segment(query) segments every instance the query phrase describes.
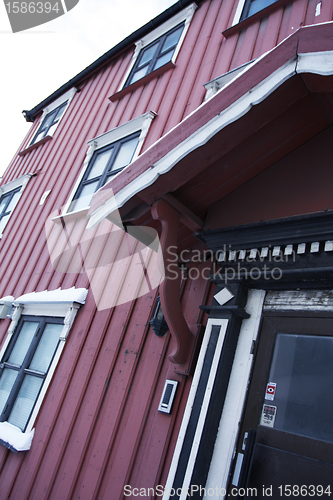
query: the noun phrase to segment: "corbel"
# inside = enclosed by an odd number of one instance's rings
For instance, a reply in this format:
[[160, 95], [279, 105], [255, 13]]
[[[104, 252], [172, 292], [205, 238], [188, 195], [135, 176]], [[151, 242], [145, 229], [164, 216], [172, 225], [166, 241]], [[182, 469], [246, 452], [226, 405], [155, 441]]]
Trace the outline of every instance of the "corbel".
[[152, 215], [155, 220], [160, 220], [162, 227], [162, 231], [160, 241], [163, 255], [165, 270], [165, 278], [160, 286], [160, 299], [164, 317], [168, 325], [174, 344], [174, 349], [169, 358], [172, 363], [183, 364], [188, 360], [188, 352], [194, 337], [184, 317], [181, 306], [180, 299], [181, 269], [179, 269], [178, 262], [175, 262], [174, 253], [170, 254], [168, 249], [173, 248], [177, 248], [177, 237], [181, 215], [163, 200], [160, 200], [152, 206]]
[[80, 307], [80, 304], [74, 302], [73, 304], [68, 310], [64, 319], [64, 325], [60, 338], [61, 341], [66, 341], [69, 332], [71, 328], [77, 313]]

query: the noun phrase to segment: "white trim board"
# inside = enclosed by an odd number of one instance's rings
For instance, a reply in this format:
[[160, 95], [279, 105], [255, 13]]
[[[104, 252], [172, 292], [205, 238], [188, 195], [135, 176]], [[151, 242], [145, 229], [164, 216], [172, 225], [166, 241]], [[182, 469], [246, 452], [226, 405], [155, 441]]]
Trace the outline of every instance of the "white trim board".
[[195, 435], [193, 442], [182, 489], [183, 493], [179, 500], [187, 499], [186, 492], [186, 487], [189, 487], [190, 482], [195, 462], [200, 441], [200, 437], [207, 413], [211, 393], [223, 344], [228, 323], [228, 319], [208, 319], [203, 341], [195, 371], [183, 418], [176, 445], [165, 488], [163, 500], [168, 500], [177, 469], [186, 432], [190, 418], [204, 363], [205, 356], [211, 335], [213, 326], [220, 326], [220, 332], [218, 342], [215, 351], [213, 361], [210, 372], [208, 384], [200, 414]]
[[[250, 318], [243, 320], [240, 332], [226, 397], [221, 417], [219, 429], [216, 440], [208, 476], [205, 488], [210, 491], [219, 491], [224, 488], [226, 489], [231, 462], [232, 461], [244, 405], [253, 359], [252, 349], [253, 341], [257, 339], [265, 294], [264, 290], [249, 290], [247, 304], [245, 310], [250, 314]], [[205, 496], [204, 498], [220, 499], [220, 496]]]

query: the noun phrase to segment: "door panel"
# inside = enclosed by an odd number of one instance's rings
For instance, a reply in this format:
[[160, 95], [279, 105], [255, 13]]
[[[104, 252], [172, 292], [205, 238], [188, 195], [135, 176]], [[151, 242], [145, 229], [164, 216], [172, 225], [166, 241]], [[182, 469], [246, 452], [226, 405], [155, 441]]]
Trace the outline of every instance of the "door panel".
[[[244, 453], [247, 433], [253, 429], [256, 433], [255, 441], [248, 471], [242, 470], [240, 475], [244, 483], [237, 486], [256, 487], [258, 497], [283, 498], [289, 496], [298, 496], [329, 497], [333, 490], [333, 318], [319, 316], [305, 317], [300, 314], [284, 316], [264, 316], [260, 339], [238, 444], [238, 455]], [[271, 494], [262, 494], [263, 485], [272, 487]], [[285, 485], [291, 485], [291, 490], [284, 491]], [[298, 488], [304, 486], [302, 493]]]

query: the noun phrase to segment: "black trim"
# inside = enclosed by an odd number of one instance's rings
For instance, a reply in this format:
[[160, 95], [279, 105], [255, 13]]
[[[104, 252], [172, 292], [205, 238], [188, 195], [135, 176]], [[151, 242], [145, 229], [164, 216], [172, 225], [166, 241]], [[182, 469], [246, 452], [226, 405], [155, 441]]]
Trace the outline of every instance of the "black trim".
[[[224, 318], [229, 319], [221, 352], [206, 417], [194, 466], [190, 485], [205, 487], [210, 465], [227, 390], [242, 321], [242, 317], [234, 314], [235, 310], [243, 310], [247, 300], [247, 288], [241, 284], [232, 284], [228, 289], [233, 295], [229, 306], [214, 306], [211, 311], [210, 318]], [[193, 439], [196, 431], [203, 401], [207, 389], [207, 385], [221, 327], [215, 324], [212, 329], [193, 406], [179, 459], [177, 470], [172, 487], [176, 490], [183, 487], [183, 483], [193, 443]], [[200, 489], [196, 493], [193, 489], [192, 498], [200, 498]], [[218, 285], [215, 293], [219, 291]]]
[[303, 243], [333, 239], [333, 211], [314, 213], [305, 215], [267, 221], [244, 225], [235, 226], [214, 230], [195, 233], [196, 237], [207, 244], [208, 248], [215, 252], [222, 251], [224, 247], [231, 250], [238, 250], [277, 245], [285, 245], [291, 243]]
[[[208, 344], [203, 364], [202, 372], [200, 378], [193, 406], [186, 432], [183, 445], [180, 456], [176, 474], [174, 480], [173, 487], [176, 491], [182, 487], [192, 447], [193, 441], [198, 423], [200, 413], [206, 390], [211, 367], [215, 352], [221, 327], [217, 325], [212, 327], [211, 335]], [[174, 498], [180, 498], [178, 496]]]
[[[197, 238], [206, 243], [208, 248], [215, 254], [217, 260], [210, 280], [216, 283], [235, 283], [245, 280], [248, 286], [265, 289], [291, 289], [301, 287], [311, 288], [314, 282], [316, 287], [329, 288], [333, 285], [333, 251], [325, 251], [325, 243], [333, 240], [333, 211], [329, 211], [275, 220], [196, 233]], [[299, 253], [298, 244], [306, 244], [303, 253]], [[319, 243], [319, 247], [315, 250], [311, 248], [312, 243]], [[285, 251], [290, 244], [292, 250], [290, 254]], [[261, 251], [267, 249], [267, 256], [262, 256]], [[256, 256], [252, 257], [251, 249], [256, 251]]]

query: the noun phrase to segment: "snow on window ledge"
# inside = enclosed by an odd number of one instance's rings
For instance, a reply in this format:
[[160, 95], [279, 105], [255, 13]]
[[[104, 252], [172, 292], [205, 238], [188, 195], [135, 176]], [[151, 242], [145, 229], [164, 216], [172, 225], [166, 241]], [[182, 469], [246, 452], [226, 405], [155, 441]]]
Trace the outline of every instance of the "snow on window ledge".
[[26, 451], [30, 450], [31, 445], [34, 434], [34, 428], [29, 432], [23, 432], [17, 427], [7, 422], [0, 422], [0, 443], [12, 451], [16, 453], [20, 451]]

